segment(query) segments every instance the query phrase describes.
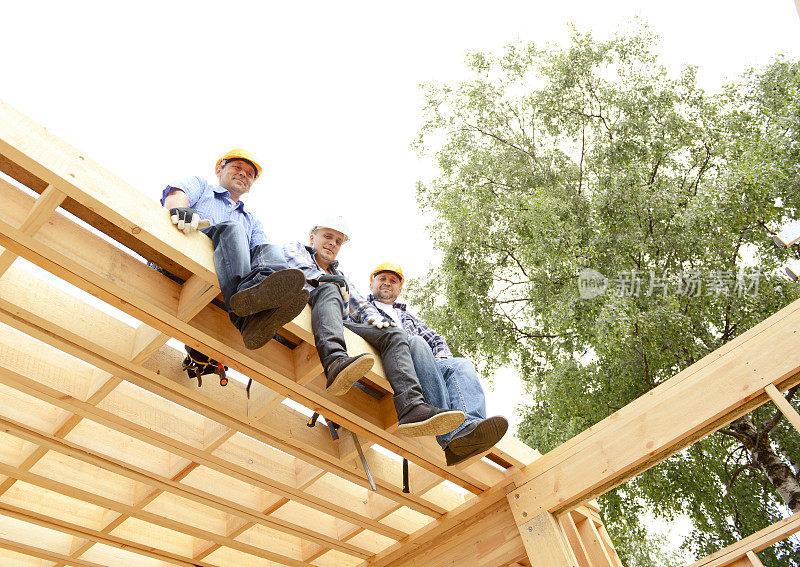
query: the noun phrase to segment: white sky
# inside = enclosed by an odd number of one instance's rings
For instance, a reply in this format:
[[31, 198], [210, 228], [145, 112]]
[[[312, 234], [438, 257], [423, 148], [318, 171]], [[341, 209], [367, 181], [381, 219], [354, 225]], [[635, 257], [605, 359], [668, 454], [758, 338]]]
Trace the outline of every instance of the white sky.
[[[641, 15], [662, 38], [664, 61], [675, 68], [686, 62], [699, 66], [700, 84], [711, 90], [751, 65], [765, 64], [777, 53], [800, 57], [800, 22], [794, 0], [731, 1], [675, 0], [668, 2], [615, 1], [375, 2], [209, 2], [21, 1], [0, 0], [0, 97], [154, 199], [169, 180], [187, 175], [213, 176], [213, 163], [225, 150], [243, 145], [259, 157], [266, 170], [246, 199], [276, 242], [303, 239], [319, 214], [342, 212], [349, 217], [354, 239], [341, 253], [342, 268], [365, 293], [370, 269], [383, 259], [400, 262], [409, 277], [421, 275], [436, 259], [415, 200], [415, 182], [431, 174], [431, 164], [420, 161], [409, 146], [420, 128], [420, 82], [462, 79], [466, 54], [474, 50], [496, 50], [513, 41], [564, 41], [568, 20], [604, 39], [631, 17]], [[520, 384], [511, 371], [496, 375], [497, 391], [489, 393], [489, 412], [512, 416], [512, 406], [521, 400]]]

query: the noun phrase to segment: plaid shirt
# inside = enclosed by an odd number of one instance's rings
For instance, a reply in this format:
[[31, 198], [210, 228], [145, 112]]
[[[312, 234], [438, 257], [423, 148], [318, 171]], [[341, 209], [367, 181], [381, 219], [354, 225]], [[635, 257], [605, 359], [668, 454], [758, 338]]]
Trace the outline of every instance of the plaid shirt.
[[[452, 354], [443, 337], [435, 332], [425, 325], [422, 321], [411, 314], [407, 310], [407, 305], [396, 301], [392, 306], [399, 311], [400, 317], [404, 330], [411, 336], [421, 336], [429, 345], [433, 353], [436, 358], [452, 358]], [[367, 300], [384, 315], [390, 318], [388, 314], [384, 313], [377, 304], [373, 294], [369, 294]]]
[[[304, 272], [307, 282], [315, 280], [328, 273], [321, 269], [315, 259], [316, 251], [313, 247], [304, 245], [299, 242], [284, 244], [284, 254], [289, 267], [299, 269]], [[366, 323], [370, 316], [382, 318], [383, 314], [375, 307], [364, 299], [350, 281], [338, 268], [339, 262], [334, 260], [329, 267], [330, 273], [343, 276], [347, 282], [350, 295], [350, 301], [343, 309], [343, 317], [358, 323]], [[314, 287], [306, 282], [305, 288], [312, 292]]]

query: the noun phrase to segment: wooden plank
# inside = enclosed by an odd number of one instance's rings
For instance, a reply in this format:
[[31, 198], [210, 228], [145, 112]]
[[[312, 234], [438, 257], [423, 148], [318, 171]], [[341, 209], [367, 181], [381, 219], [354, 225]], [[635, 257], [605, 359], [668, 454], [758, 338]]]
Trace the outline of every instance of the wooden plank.
[[[209, 283], [216, 284], [217, 280], [211, 255], [210, 239], [200, 233], [185, 235], [166, 222], [169, 213], [158, 204], [75, 149], [5, 103], [0, 100], [0, 152], [5, 158], [4, 163], [10, 163], [29, 173], [22, 181], [37, 190], [36, 180], [56, 186], [71, 199], [64, 206], [78, 217], [102, 230], [127, 246], [152, 260], [159, 260], [150, 251], [155, 252], [179, 265], [189, 267], [189, 272], [198, 274]], [[15, 171], [6, 171], [16, 178]]]
[[781, 412], [794, 427], [800, 433], [800, 415], [773, 384], [766, 385], [765, 391]]
[[195, 560], [162, 550], [156, 550], [139, 544], [133, 541], [100, 532], [100, 531], [69, 522], [48, 517], [42, 514], [34, 513], [12, 505], [0, 503], [0, 514], [49, 529], [101, 544], [121, 549], [167, 563], [184, 567], [215, 567], [213, 564]]
[[519, 530], [532, 567], [577, 567], [578, 563], [572, 551], [558, 522], [552, 514], [543, 513], [520, 525]]
[[66, 562], [77, 567], [108, 567], [97, 563], [84, 560], [72, 559], [65, 555], [30, 545], [15, 542], [4, 538], [0, 538], [0, 548], [2, 548], [45, 560], [45, 561]]
[[588, 518], [580, 523], [578, 527], [582, 542], [594, 567], [614, 567], [612, 560], [605, 546], [594, 522], [592, 519]]
[[[293, 422], [285, 418], [287, 410], [281, 409], [284, 417], [269, 420], [269, 424], [261, 422], [255, 423], [243, 412], [239, 413], [233, 412], [210, 399], [206, 393], [208, 389], [199, 392], [193, 382], [190, 388], [178, 382], [172, 382], [173, 378], [169, 373], [148, 372], [137, 366], [139, 375], [148, 376], [144, 381], [137, 379], [137, 385], [182, 405], [186, 405], [195, 411], [223, 423], [228, 427], [265, 441], [271, 445], [332, 470], [354, 482], [366, 483], [352, 464], [339, 463], [334, 454], [328, 454], [310, 445], [298, 444], [297, 432], [307, 436], [310, 430], [305, 427], [304, 419], [298, 415]], [[446, 511], [414, 495], [402, 495], [397, 476], [393, 478], [375, 474], [381, 493], [400, 502], [433, 516], [437, 516]], [[88, 355], [84, 347], [75, 347], [71, 341], [56, 341], [55, 346], [67, 350], [70, 354], [85, 358], [90, 363], [102, 364], [104, 359]], [[48, 326], [47, 330], [37, 334], [34, 326], [24, 330], [45, 341], [53, 342], [56, 332], [54, 327]], [[127, 372], [120, 366], [107, 366], [114, 371]], [[58, 295], [57, 289], [48, 291], [48, 296], [52, 298]], [[70, 333], [71, 338], [80, 339], [80, 333]], [[185, 374], [180, 373], [181, 379], [188, 382]], [[238, 399], [243, 402], [245, 397], [239, 394]], [[27, 326], [17, 319], [18, 326]], [[231, 392], [231, 384], [224, 391]], [[320, 429], [319, 436], [325, 437]]]
[[[767, 399], [764, 389], [770, 382], [785, 387], [800, 380], [800, 352], [795, 347], [800, 326], [800, 300], [779, 311], [756, 329], [748, 331], [738, 338], [739, 347], [734, 351], [725, 348], [708, 356], [705, 364], [695, 366], [696, 371], [680, 373], [672, 388], [651, 391], [603, 421], [590, 432], [568, 442], [553, 452], [533, 462], [515, 482], [524, 484], [518, 491], [526, 496], [527, 513], [532, 517], [546, 511], [561, 512], [632, 477], [640, 470], [661, 461], [698, 438], [724, 425]], [[685, 419], [675, 420], [674, 415], [680, 415]]]
[[[576, 558], [577, 563], [579, 567], [595, 567], [590, 558], [587, 550], [577, 526], [578, 523], [575, 518], [573, 512], [568, 512], [559, 516], [558, 521], [563, 531], [569, 545]], [[588, 521], [584, 518], [579, 520], [582, 522]]]
[[[0, 357], [0, 383], [16, 388], [25, 393], [74, 413], [78, 417], [91, 420], [184, 458], [237, 479], [301, 503], [395, 539], [405, 537], [407, 533], [391, 528], [373, 520], [368, 516], [360, 515], [345, 506], [337, 506], [326, 500], [306, 494], [290, 485], [236, 464], [231, 461], [204, 451], [148, 428], [120, 417], [112, 413], [64, 396], [62, 392], [53, 389], [33, 379], [25, 377], [4, 367], [4, 362]], [[252, 461], [251, 455], [238, 457], [243, 462]], [[38, 361], [38, 365], [42, 366], [46, 365], [46, 361]]]
[[689, 567], [723, 567], [744, 556], [749, 552], [758, 552], [778, 542], [786, 539], [796, 533], [800, 532], [800, 514], [796, 514], [771, 525], [748, 537], [694, 563]]
[[130, 464], [85, 448], [68, 441], [42, 432], [36, 431], [10, 419], [0, 417], [0, 431], [87, 463], [121, 476], [210, 507], [269, 527], [283, 533], [310, 540], [356, 557], [367, 558], [371, 554], [356, 547], [317, 533], [313, 530], [268, 516], [235, 502], [172, 480]]
[[193, 275], [182, 286], [177, 309], [177, 317], [183, 321], [188, 321], [217, 296], [219, 292], [219, 288], [205, 281], [197, 275]]
[[225, 547], [291, 567], [306, 567], [305, 563], [297, 559], [283, 555], [218, 534], [205, 530], [149, 512], [82, 490], [61, 482], [27, 471], [20, 470], [0, 462], [0, 473], [31, 485], [76, 499], [98, 505], [121, 514], [125, 514], [159, 526], [205, 540], [214, 541]]
[[613, 544], [605, 526], [601, 523], [595, 523], [601, 539], [601, 541], [614, 567], [624, 567], [620, 558]]
[[[36, 200], [19, 228], [26, 234], [31, 235], [35, 233], [47, 220], [47, 219], [63, 201], [66, 195], [49, 184]], [[3, 250], [0, 254], [0, 276], [11, 266], [17, 256], [9, 250]], [[1, 179], [0, 183], [9, 184]]]
[[[449, 526], [442, 537], [422, 545], [411, 542], [389, 548], [386, 552], [377, 554], [375, 558], [363, 563], [363, 567], [375, 565], [387, 565], [393, 567], [449, 567], [454, 565], [476, 567], [499, 567], [525, 560], [526, 554], [517, 527], [505, 501], [499, 500], [480, 513], [467, 518], [461, 524]], [[390, 561], [385, 561], [389, 553], [394, 558]]]

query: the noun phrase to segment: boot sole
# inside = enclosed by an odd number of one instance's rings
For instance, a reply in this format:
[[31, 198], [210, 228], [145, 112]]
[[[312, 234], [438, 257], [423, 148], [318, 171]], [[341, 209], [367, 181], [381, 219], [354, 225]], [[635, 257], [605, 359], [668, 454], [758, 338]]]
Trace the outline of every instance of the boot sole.
[[508, 423], [506, 419], [501, 416], [494, 416], [480, 422], [470, 434], [459, 438], [453, 439], [449, 444], [446, 452], [447, 462], [448, 466], [456, 464], [485, 451], [494, 446], [506, 434], [508, 427]]
[[349, 391], [353, 384], [364, 377], [371, 369], [374, 363], [374, 358], [368, 354], [357, 358], [339, 372], [330, 385], [326, 388], [326, 392], [335, 395], [340, 396]]
[[273, 338], [277, 331], [301, 313], [307, 303], [309, 295], [307, 290], [302, 289], [295, 293], [291, 301], [279, 307], [270, 313], [266, 313], [264, 317], [255, 316], [242, 331], [243, 340], [247, 349], [254, 350], [262, 347]]
[[426, 420], [412, 423], [400, 424], [397, 429], [397, 434], [409, 437], [444, 435], [457, 428], [464, 420], [466, 416], [463, 411], [455, 410], [439, 413]]
[[295, 269], [285, 269], [274, 273], [258, 284], [233, 294], [230, 299], [231, 310], [238, 316], [247, 316], [271, 309], [280, 308], [282, 304], [305, 285], [305, 277], [302, 271]]

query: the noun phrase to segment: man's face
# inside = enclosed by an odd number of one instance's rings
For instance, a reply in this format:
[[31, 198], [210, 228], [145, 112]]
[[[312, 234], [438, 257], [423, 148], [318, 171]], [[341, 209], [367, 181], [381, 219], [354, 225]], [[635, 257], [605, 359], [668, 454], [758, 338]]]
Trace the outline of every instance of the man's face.
[[317, 262], [323, 269], [327, 268], [329, 264], [335, 261], [341, 247], [345, 240], [345, 235], [338, 231], [328, 228], [323, 227], [310, 234], [310, 245], [317, 250], [316, 256]]
[[374, 276], [371, 283], [371, 291], [377, 300], [389, 304], [393, 304], [401, 293], [402, 283], [398, 275], [392, 272], [381, 272]]
[[216, 171], [220, 186], [230, 192], [232, 196], [238, 197], [248, 192], [254, 182], [256, 173], [254, 167], [245, 161], [239, 160], [232, 160], [223, 165], [219, 166]]

